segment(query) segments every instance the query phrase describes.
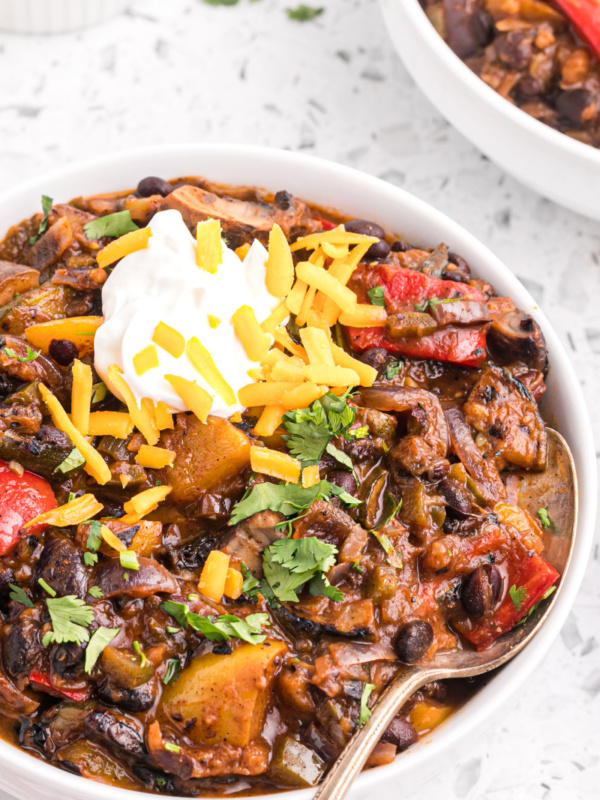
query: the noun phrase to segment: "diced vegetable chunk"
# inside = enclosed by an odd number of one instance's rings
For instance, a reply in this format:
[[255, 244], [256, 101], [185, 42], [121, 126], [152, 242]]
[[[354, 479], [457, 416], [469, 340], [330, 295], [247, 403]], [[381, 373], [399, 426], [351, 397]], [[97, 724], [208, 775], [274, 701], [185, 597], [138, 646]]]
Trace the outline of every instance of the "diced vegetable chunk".
[[219, 603], [223, 596], [229, 568], [230, 556], [218, 550], [213, 550], [209, 554], [203, 567], [201, 575], [198, 584], [198, 590], [207, 597]]
[[325, 762], [320, 758], [314, 750], [290, 736], [286, 735], [280, 738], [275, 745], [269, 772], [276, 781], [288, 786], [303, 788], [316, 786], [319, 782], [324, 773], [326, 766]]

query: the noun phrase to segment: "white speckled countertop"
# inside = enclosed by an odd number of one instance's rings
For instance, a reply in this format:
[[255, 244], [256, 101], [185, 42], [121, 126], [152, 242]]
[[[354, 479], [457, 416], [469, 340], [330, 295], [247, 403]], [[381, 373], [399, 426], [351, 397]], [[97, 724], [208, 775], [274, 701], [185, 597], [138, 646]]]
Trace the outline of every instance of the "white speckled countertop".
[[[501, 172], [446, 123], [415, 87], [392, 49], [375, 0], [326, 0], [326, 12], [310, 23], [288, 21], [281, 0], [241, 1], [236, 7], [213, 7], [199, 0], [147, 0], [131, 3], [131, 11], [111, 22], [80, 33], [49, 37], [23, 37], [0, 33], [0, 187], [5, 188], [48, 168], [99, 153], [152, 144], [190, 141], [255, 143], [304, 150], [368, 171], [412, 192], [457, 219], [496, 252], [532, 292], [562, 336], [594, 413], [596, 441], [600, 443], [600, 225], [548, 202]], [[598, 717], [600, 713], [600, 554], [597, 546], [572, 615], [539, 672], [506, 710], [506, 718], [461, 757], [452, 770], [414, 794], [397, 794], [407, 800], [586, 800], [600, 797], [600, 757]]]

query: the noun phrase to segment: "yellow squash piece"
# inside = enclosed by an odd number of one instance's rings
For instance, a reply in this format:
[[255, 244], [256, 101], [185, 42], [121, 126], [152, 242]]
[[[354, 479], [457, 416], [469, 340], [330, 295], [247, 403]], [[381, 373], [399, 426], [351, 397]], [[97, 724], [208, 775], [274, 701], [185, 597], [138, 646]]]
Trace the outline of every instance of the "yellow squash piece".
[[95, 333], [104, 321], [103, 317], [97, 316], [88, 316], [53, 320], [32, 325], [25, 329], [25, 336], [32, 346], [40, 350], [44, 355], [48, 355], [49, 347], [52, 340], [66, 340], [72, 342], [77, 348], [80, 357], [93, 353]]
[[92, 412], [89, 416], [89, 421], [88, 434], [92, 436], [111, 436], [121, 439], [126, 439], [134, 431], [134, 424], [130, 414], [125, 412], [103, 411]]
[[51, 415], [55, 427], [67, 434], [86, 462], [85, 471], [95, 479], [101, 486], [110, 480], [111, 474], [109, 467], [99, 454], [73, 424], [59, 401], [47, 387], [40, 383], [38, 389]]
[[330, 344], [330, 339], [327, 333], [320, 328], [312, 327], [307, 327], [300, 330], [300, 337], [303, 345], [307, 353], [311, 365], [316, 365], [335, 366]]
[[235, 333], [240, 340], [247, 356], [252, 361], [262, 361], [268, 353], [270, 342], [269, 338], [258, 323], [253, 309], [249, 306], [243, 305], [232, 315], [232, 321]]
[[103, 510], [103, 505], [97, 501], [93, 494], [89, 493], [74, 499], [63, 505], [45, 512], [24, 524], [22, 528], [26, 529], [41, 524], [45, 524], [60, 528], [79, 524], [88, 520]]
[[299, 238], [291, 247], [292, 252], [303, 249], [315, 249], [321, 246], [322, 242], [327, 242], [333, 245], [369, 244], [370, 245], [379, 241], [377, 237], [370, 237], [360, 234], [345, 231], [344, 227], [341, 225], [332, 230], [320, 232]]
[[93, 386], [92, 371], [90, 366], [76, 359], [73, 361], [72, 372], [71, 418], [74, 425], [83, 436], [89, 435], [89, 421]]
[[246, 407], [273, 405], [279, 403], [283, 395], [288, 391], [297, 387], [300, 384], [293, 382], [267, 382], [263, 383], [255, 383], [249, 384], [241, 388], [238, 393], [239, 403]]
[[209, 745], [224, 743], [237, 747], [244, 747], [261, 735], [268, 705], [272, 695], [276, 675], [287, 649], [283, 642], [276, 640], [268, 640], [262, 644], [256, 645], [245, 643], [235, 648], [230, 655], [207, 654], [193, 659], [172, 685], [164, 687], [159, 713], [165, 721], [172, 725], [175, 718], [182, 731], [197, 745]]
[[136, 462], [143, 467], [155, 469], [161, 469], [167, 466], [171, 466], [176, 455], [175, 452], [164, 448], [142, 444], [135, 458]]
[[359, 376], [354, 370], [345, 368], [344, 367], [316, 364], [304, 366], [303, 371], [306, 379], [314, 383], [323, 384], [333, 387], [342, 387], [359, 385], [360, 380]]
[[229, 598], [235, 600], [241, 596], [243, 587], [243, 576], [241, 572], [234, 568], [230, 567], [227, 572], [227, 574], [224, 589], [224, 595]]
[[255, 436], [271, 436], [281, 424], [284, 412], [286, 414], [286, 410], [281, 404], [275, 404], [271, 405], [265, 405], [260, 417], [257, 422], [253, 430]]
[[138, 406], [133, 393], [124, 379], [121, 369], [116, 365], [111, 365], [108, 370], [108, 388], [127, 405], [129, 413], [133, 421], [135, 426], [144, 436], [149, 444], [154, 445], [158, 441], [159, 433], [155, 419], [153, 414], [148, 413], [148, 409], [144, 405]]
[[384, 307], [367, 304], [357, 304], [354, 310], [350, 311], [343, 309], [339, 316], [339, 321], [342, 325], [356, 327], [380, 327], [384, 325], [387, 318], [387, 313]]
[[97, 253], [96, 260], [99, 267], [104, 268], [120, 259], [138, 250], [144, 249], [148, 246], [148, 242], [152, 233], [151, 229], [146, 227], [130, 232], [111, 242]]
[[285, 321], [289, 314], [285, 301], [282, 301], [260, 325], [261, 329], [266, 333], [273, 334], [274, 330]]
[[305, 467], [302, 471], [302, 488], [309, 488], [315, 485], [320, 482], [319, 465], [310, 465], [312, 466]]
[[175, 358], [181, 357], [185, 350], [185, 339], [181, 333], [161, 321], [156, 327], [153, 336], [152, 341], [163, 349]]
[[450, 714], [453, 709], [449, 706], [439, 706], [429, 702], [421, 701], [415, 705], [410, 713], [409, 720], [418, 733], [423, 733], [433, 730], [445, 720]]
[[328, 390], [328, 386], [319, 386], [311, 382], [307, 382], [285, 392], [282, 396], [280, 400], [281, 405], [288, 411], [298, 408], [305, 408], [311, 405], [317, 399], [326, 394]]
[[296, 459], [283, 452], [262, 447], [252, 446], [250, 449], [250, 462], [252, 470], [258, 473], [265, 474], [278, 479], [283, 480], [289, 483], [298, 483], [301, 473], [301, 463]]
[[236, 401], [235, 393], [225, 380], [216, 366], [210, 353], [201, 343], [196, 337], [192, 337], [186, 344], [186, 352], [191, 362], [195, 368], [216, 393], [220, 396], [227, 405], [233, 405]]
[[216, 602], [220, 602], [223, 596], [230, 560], [230, 556], [218, 550], [213, 550], [209, 554], [204, 564], [198, 584], [198, 589], [203, 595]]
[[367, 387], [372, 386], [377, 377], [377, 370], [370, 366], [352, 357], [345, 350], [331, 342], [331, 347], [335, 364], [338, 366], [350, 369], [357, 373], [359, 377], [359, 385]]
[[156, 486], [135, 495], [128, 501], [123, 506], [126, 515], [120, 519], [125, 522], [137, 522], [145, 516], [155, 510], [158, 506], [167, 496], [172, 490], [172, 486]]
[[266, 285], [270, 294], [276, 297], [285, 297], [291, 289], [294, 281], [294, 266], [289, 244], [283, 232], [278, 224], [274, 224], [269, 236], [268, 257], [266, 265]]
[[141, 376], [150, 370], [159, 367], [159, 361], [156, 346], [153, 342], [134, 355], [132, 361], [137, 375]]
[[216, 273], [223, 257], [221, 237], [221, 228], [219, 220], [211, 219], [197, 223], [196, 238], [196, 260], [199, 267], [210, 273]]
[[175, 375], [164, 375], [165, 380], [171, 384], [177, 394], [201, 422], [206, 423], [209, 414], [212, 407], [213, 400], [212, 396], [196, 383]]
[[357, 303], [356, 295], [325, 270], [308, 262], [303, 262], [298, 265], [296, 269], [298, 277], [310, 286], [323, 292], [326, 296], [330, 298], [344, 311], [349, 313], [355, 310]]
[[157, 401], [155, 408], [155, 415], [157, 426], [160, 431], [167, 429], [172, 429], [174, 426], [173, 419], [173, 415], [165, 403], [161, 401]]

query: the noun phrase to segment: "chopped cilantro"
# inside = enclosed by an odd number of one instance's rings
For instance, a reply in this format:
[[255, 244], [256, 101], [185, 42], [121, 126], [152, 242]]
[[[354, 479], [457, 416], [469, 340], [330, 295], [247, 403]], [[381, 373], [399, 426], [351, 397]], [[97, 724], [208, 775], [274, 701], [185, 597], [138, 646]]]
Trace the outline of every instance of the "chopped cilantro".
[[330, 442], [326, 447], [326, 452], [330, 455], [337, 461], [341, 464], [346, 467], [353, 472], [354, 466], [352, 461], [348, 455], [337, 448]]
[[385, 305], [385, 299], [384, 290], [382, 286], [379, 285], [374, 287], [367, 291], [367, 294], [370, 300], [372, 305], [384, 307]]
[[103, 216], [89, 222], [84, 225], [84, 231], [87, 239], [99, 239], [106, 236], [115, 238], [138, 229], [138, 227], [131, 218], [129, 209]]
[[85, 565], [89, 567], [93, 567], [98, 561], [98, 557], [97, 553], [90, 552], [86, 550], [83, 555]]
[[388, 536], [377, 530], [371, 530], [370, 532], [379, 542], [387, 556], [387, 562], [398, 570], [403, 568], [402, 554], [395, 550]]
[[354, 422], [356, 411], [346, 402], [351, 390], [349, 390], [339, 398], [330, 391], [320, 399], [313, 402], [309, 408], [297, 409], [286, 413], [283, 418], [283, 424], [289, 435], [284, 436], [290, 454], [302, 462], [303, 467], [317, 464], [330, 441], [336, 436], [347, 435], [347, 431]]
[[167, 661], [167, 669], [164, 676], [162, 681], [164, 685], [170, 685], [174, 683], [178, 676], [181, 666], [180, 662], [178, 658], [174, 658]]
[[422, 304], [415, 303], [414, 306], [415, 309], [420, 312], [425, 312], [429, 308], [433, 310], [438, 305], [450, 303], [459, 301], [463, 299], [463, 297], [447, 298], [436, 298], [434, 297], [429, 299], [425, 299]]
[[404, 361], [401, 359], [389, 362], [386, 368], [385, 376], [387, 380], [391, 380], [399, 374], [401, 370], [404, 365]]
[[90, 550], [97, 551], [102, 541], [101, 528], [101, 524], [98, 520], [93, 520], [90, 525], [86, 546]]
[[556, 586], [551, 586], [544, 594], [537, 603], [535, 603], [532, 607], [517, 623], [517, 625], [523, 624], [534, 612], [538, 608], [542, 602], [551, 596], [556, 590]]
[[544, 529], [551, 527], [554, 527], [554, 523], [549, 514], [548, 507], [543, 508], [539, 508], [537, 512], [537, 516], [538, 516]]
[[310, 581], [309, 590], [314, 595], [325, 595], [336, 601], [343, 599], [341, 592], [330, 585], [324, 575], [335, 563], [337, 548], [333, 545], [323, 542], [316, 537], [312, 536], [298, 539], [281, 539], [268, 546], [263, 553], [263, 566], [266, 582], [277, 600], [297, 602], [298, 598], [296, 591]]
[[81, 466], [85, 463], [85, 459], [76, 447], [71, 450], [71, 451], [67, 457], [55, 468], [54, 472], [61, 471], [59, 472], [65, 473], [69, 472]]
[[260, 582], [246, 566], [244, 562], [241, 562], [241, 570], [243, 577], [242, 593], [254, 600], [256, 600], [259, 587], [260, 587]]
[[126, 550], [119, 553], [120, 564], [124, 569], [128, 569], [134, 571], [139, 571], [139, 563], [136, 551], [132, 551]]
[[134, 651], [139, 655], [140, 659], [140, 665], [143, 669], [149, 662], [148, 658], [144, 653], [139, 642], [134, 640], [133, 645]]
[[187, 600], [190, 602], [194, 602], [200, 599], [198, 594], [188, 594], [187, 596]]
[[181, 628], [173, 626], [167, 626], [166, 629], [167, 633], [171, 634], [175, 634], [181, 632]]
[[7, 357], [14, 359], [22, 363], [28, 363], [33, 361], [38, 358], [42, 351], [36, 351], [27, 345], [26, 350], [26, 356], [21, 356], [17, 355], [13, 349], [6, 347], [3, 348], [5, 353], [6, 353]]
[[276, 484], [266, 482], [255, 486], [237, 503], [232, 512], [229, 523], [233, 525], [247, 518], [260, 511], [268, 510], [277, 511], [288, 517], [300, 514], [308, 510], [316, 499], [328, 499], [333, 495], [339, 497], [346, 505], [357, 506], [361, 502], [340, 487], [325, 481], [321, 481], [311, 487], [305, 488], [297, 484]]
[[204, 617], [190, 611], [186, 604], [168, 600], [161, 605], [161, 609], [175, 618], [180, 625], [185, 628], [188, 626], [200, 632], [211, 641], [221, 641], [228, 640], [234, 637], [239, 638], [251, 644], [260, 644], [266, 639], [266, 635], [261, 634], [261, 628], [270, 624], [268, 615], [264, 613], [259, 613], [248, 615], [243, 620], [233, 615], [221, 615], [215, 618]]
[[309, 21], [314, 19], [323, 13], [325, 9], [322, 7], [319, 8], [306, 5], [302, 3], [295, 8], [287, 8], [286, 13], [290, 19], [302, 22]]
[[89, 674], [106, 646], [114, 639], [121, 629], [119, 628], [107, 628], [101, 626], [94, 631], [89, 641], [85, 651], [85, 672]]
[[527, 593], [525, 587], [517, 587], [513, 584], [509, 589], [509, 594], [515, 609], [518, 613], [521, 609], [525, 601]]
[[164, 744], [164, 749], [170, 752], [178, 753], [181, 752], [181, 747], [174, 743], [168, 742]]
[[23, 605], [30, 608], [33, 608], [34, 604], [22, 588], [18, 586], [13, 584], [9, 584], [9, 588], [12, 590], [9, 594], [10, 599]]
[[73, 594], [58, 598], [50, 598], [46, 601], [52, 624], [52, 630], [47, 632], [44, 636], [42, 642], [44, 646], [54, 643], [62, 643], [73, 642], [80, 644], [89, 640], [89, 633], [87, 628], [94, 619], [93, 609]]
[[43, 214], [43, 218], [39, 225], [37, 233], [29, 239], [29, 243], [32, 247], [47, 229], [49, 216], [52, 206], [54, 200], [50, 197], [42, 194], [41, 202]]
[[38, 581], [39, 585], [43, 588], [46, 593], [52, 597], [56, 597], [56, 592], [43, 578], [39, 578]]
[[102, 591], [98, 586], [94, 585], [89, 590], [89, 594], [93, 597], [97, 599], [100, 599], [104, 597], [104, 595]]
[[368, 701], [372, 692], [375, 688], [375, 685], [370, 683], [366, 683], [363, 690], [360, 702], [360, 708], [359, 725], [365, 724], [370, 718], [372, 713], [368, 706]]
[[369, 429], [367, 425], [348, 430], [348, 436], [352, 437], [352, 439], [358, 440], [363, 438], [367, 436], [369, 432]]
[[359, 561], [354, 561], [356, 562], [353, 562], [352, 568], [360, 574], [364, 574], [364, 570], [360, 565]]

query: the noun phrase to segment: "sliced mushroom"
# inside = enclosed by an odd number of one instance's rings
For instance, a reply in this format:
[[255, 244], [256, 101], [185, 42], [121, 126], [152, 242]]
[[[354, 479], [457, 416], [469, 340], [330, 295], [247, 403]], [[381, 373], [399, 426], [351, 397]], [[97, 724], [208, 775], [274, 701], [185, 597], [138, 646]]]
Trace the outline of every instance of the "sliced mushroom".
[[26, 266], [7, 261], [0, 260], [0, 306], [4, 306], [20, 294], [39, 285], [39, 274], [36, 270]]
[[125, 595], [138, 598], [145, 598], [158, 593], [167, 593], [172, 594], [179, 591], [178, 583], [166, 568], [153, 559], [138, 556], [139, 570], [124, 569], [118, 558], [112, 559], [102, 564], [97, 570], [95, 582], [102, 592], [105, 598], [117, 597]]
[[548, 369], [548, 358], [544, 336], [539, 326], [532, 317], [519, 309], [514, 309], [500, 318], [492, 321], [488, 335], [488, 344], [491, 352], [496, 360], [503, 364], [509, 364], [517, 362], [523, 362], [533, 369], [544, 372]]

